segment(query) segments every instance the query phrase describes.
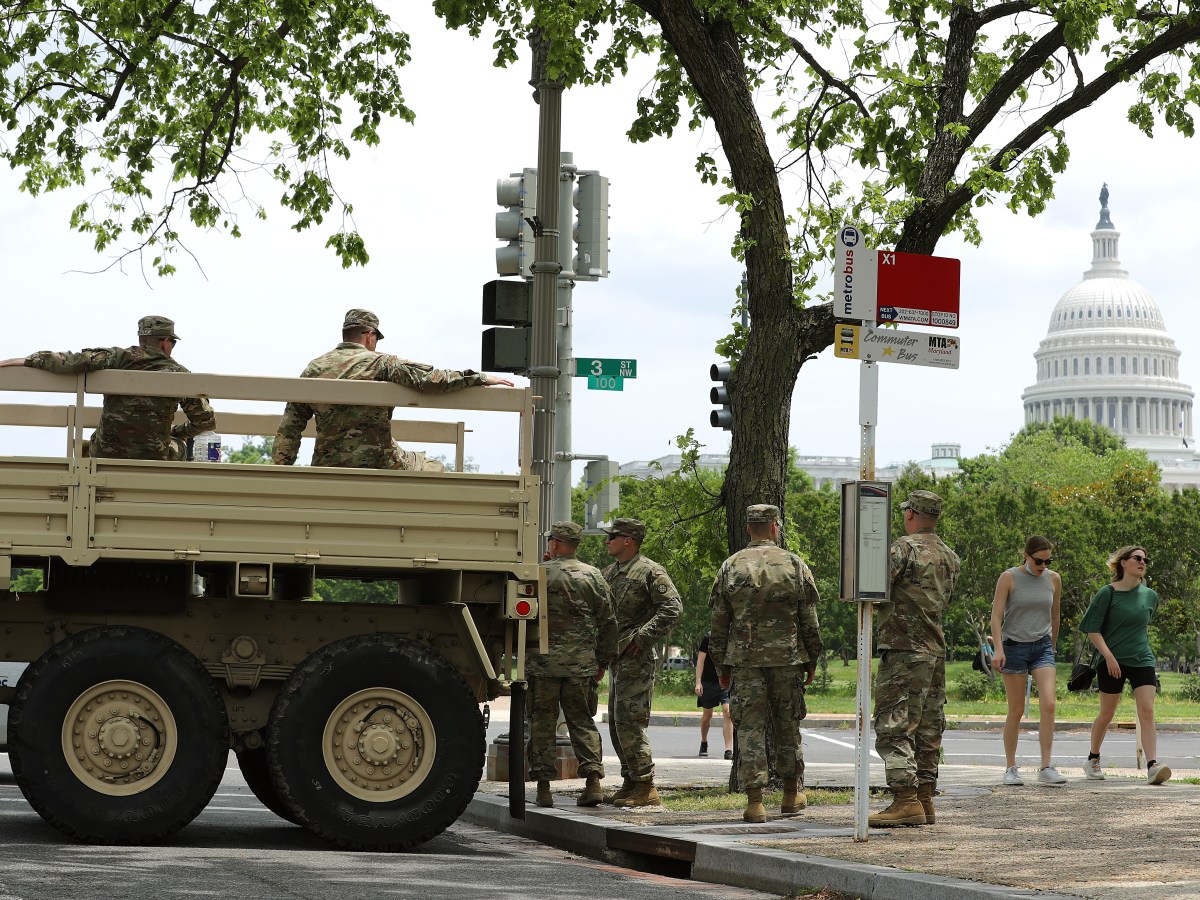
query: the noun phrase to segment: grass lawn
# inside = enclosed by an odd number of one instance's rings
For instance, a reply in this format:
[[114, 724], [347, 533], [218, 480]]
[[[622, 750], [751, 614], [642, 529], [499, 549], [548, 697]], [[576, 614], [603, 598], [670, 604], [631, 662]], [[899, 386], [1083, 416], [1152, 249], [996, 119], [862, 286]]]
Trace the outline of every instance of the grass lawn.
[[[818, 692], [811, 686], [805, 696], [809, 713], [853, 715], [855, 711], [856, 667], [853, 661], [847, 667], [836, 661], [828, 667], [830, 683], [826, 691]], [[970, 661], [947, 664], [947, 704], [945, 710], [948, 716], [975, 716], [1004, 717], [1007, 707], [999, 679], [987, 699], [973, 701], [960, 699], [957, 682], [960, 678], [973, 672]], [[1165, 672], [1160, 674], [1163, 690], [1156, 700], [1155, 713], [1157, 721], [1200, 722], [1200, 703], [1180, 699], [1179, 694], [1187, 675]], [[656, 712], [697, 711], [696, 699], [692, 689], [695, 674], [691, 672], [664, 672], [655, 690], [653, 706]], [[1057, 670], [1056, 720], [1091, 720], [1099, 707], [1099, 694], [1093, 691], [1082, 695], [1066, 692], [1066, 685], [1071, 667], [1071, 663], [1058, 663]], [[1131, 721], [1134, 716], [1133, 699], [1127, 688], [1116, 713], [1116, 721]], [[1030, 719], [1036, 720], [1040, 717], [1036, 695], [1030, 702]], [[607, 702], [607, 680], [601, 686], [601, 705]]]

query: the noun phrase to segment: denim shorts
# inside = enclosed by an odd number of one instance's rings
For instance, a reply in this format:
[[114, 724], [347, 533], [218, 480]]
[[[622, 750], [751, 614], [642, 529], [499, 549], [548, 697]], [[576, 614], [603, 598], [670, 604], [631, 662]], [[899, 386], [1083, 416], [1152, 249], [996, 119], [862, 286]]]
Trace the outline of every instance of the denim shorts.
[[1036, 669], [1055, 666], [1055, 654], [1050, 635], [1045, 635], [1041, 639], [1031, 642], [1018, 642], [1005, 639], [1003, 645], [1005, 656], [1005, 664], [1001, 670], [1005, 674], [1017, 675], [1031, 673]]

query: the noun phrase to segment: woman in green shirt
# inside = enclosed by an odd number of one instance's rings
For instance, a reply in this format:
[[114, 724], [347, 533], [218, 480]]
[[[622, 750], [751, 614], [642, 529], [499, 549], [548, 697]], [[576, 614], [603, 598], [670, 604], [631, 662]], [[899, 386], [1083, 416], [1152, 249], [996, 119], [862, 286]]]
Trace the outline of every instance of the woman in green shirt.
[[1147, 760], [1147, 781], [1152, 784], [1162, 784], [1170, 778], [1171, 769], [1156, 760], [1156, 738], [1154, 716], [1154, 701], [1157, 692], [1154, 655], [1149, 644], [1148, 629], [1151, 618], [1159, 603], [1158, 594], [1143, 584], [1149, 559], [1143, 547], [1131, 545], [1118, 549], [1107, 561], [1113, 581], [1095, 595], [1080, 625], [1080, 631], [1086, 634], [1103, 658], [1097, 672], [1101, 706], [1091, 729], [1090, 753], [1084, 767], [1086, 778], [1097, 780], [1105, 778], [1100, 765], [1100, 747], [1117, 708], [1127, 678], [1130, 683], [1142, 732], [1141, 741]]

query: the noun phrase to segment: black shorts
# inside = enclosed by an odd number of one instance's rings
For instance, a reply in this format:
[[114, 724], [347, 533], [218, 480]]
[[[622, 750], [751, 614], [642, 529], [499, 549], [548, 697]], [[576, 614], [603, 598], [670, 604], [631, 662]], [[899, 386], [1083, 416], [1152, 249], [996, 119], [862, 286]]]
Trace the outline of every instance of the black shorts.
[[1129, 666], [1121, 665], [1121, 678], [1114, 678], [1109, 674], [1106, 662], [1101, 658], [1097, 673], [1098, 677], [1098, 687], [1100, 692], [1110, 694], [1121, 694], [1127, 679], [1134, 690], [1139, 687], [1156, 685], [1155, 667], [1151, 666]]
[[702, 695], [697, 698], [697, 706], [702, 708], [711, 709], [729, 702], [729, 693], [720, 686], [719, 682], [712, 682], [704, 681], [702, 684]]

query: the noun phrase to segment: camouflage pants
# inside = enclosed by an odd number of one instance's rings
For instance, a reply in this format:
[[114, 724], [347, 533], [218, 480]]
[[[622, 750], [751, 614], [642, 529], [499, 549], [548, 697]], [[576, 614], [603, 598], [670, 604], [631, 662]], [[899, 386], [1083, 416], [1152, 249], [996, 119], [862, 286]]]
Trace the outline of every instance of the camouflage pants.
[[622, 778], [637, 781], [653, 781], [654, 763], [646, 730], [649, 724], [657, 661], [651, 653], [644, 651], [636, 657], [623, 656], [610, 670], [609, 717], [610, 736], [620, 763]]
[[775, 753], [774, 767], [781, 778], [794, 778], [803, 783], [804, 763], [800, 734], [800, 723], [805, 714], [804, 691], [805, 668], [798, 666], [734, 667], [730, 703], [730, 713], [738, 735], [738, 776], [743, 789], [768, 787], [767, 727], [770, 722]]
[[875, 682], [875, 707], [873, 726], [876, 736], [876, 750], [883, 759], [889, 788], [914, 787], [921, 783], [936, 783], [938, 776], [938, 762], [945, 723], [945, 659], [924, 653], [896, 650], [884, 650]]
[[603, 777], [601, 738], [589, 708], [590, 687], [594, 680], [586, 676], [572, 677], [535, 676], [530, 679], [529, 708], [530, 712], [529, 769], [529, 780], [553, 780], [556, 776], [555, 759], [556, 731], [559, 707], [561, 706], [577, 761], [579, 774], [582, 778], [593, 774]]

